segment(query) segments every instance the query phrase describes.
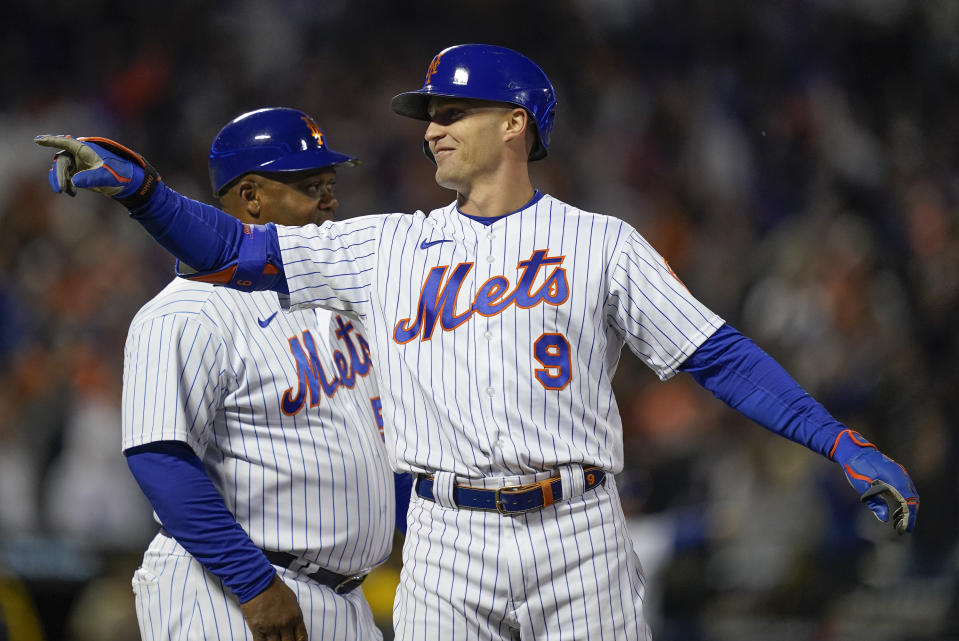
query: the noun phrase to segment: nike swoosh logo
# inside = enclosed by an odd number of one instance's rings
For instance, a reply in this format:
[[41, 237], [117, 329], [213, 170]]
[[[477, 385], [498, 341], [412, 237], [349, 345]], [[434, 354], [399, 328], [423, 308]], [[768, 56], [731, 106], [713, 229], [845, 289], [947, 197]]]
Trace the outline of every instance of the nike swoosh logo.
[[442, 239], [436, 240], [431, 241], [423, 240], [420, 245], [420, 249], [427, 249], [432, 246], [442, 243], [449, 242], [454, 242], [450, 239]]
[[258, 319], [258, 323], [261, 328], [266, 328], [277, 314], [275, 311], [273, 314], [264, 320]]

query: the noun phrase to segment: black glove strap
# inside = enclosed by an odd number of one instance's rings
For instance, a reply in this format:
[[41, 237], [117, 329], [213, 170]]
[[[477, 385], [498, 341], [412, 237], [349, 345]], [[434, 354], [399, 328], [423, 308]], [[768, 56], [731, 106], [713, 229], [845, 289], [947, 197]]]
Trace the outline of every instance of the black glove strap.
[[77, 139], [83, 142], [92, 142], [100, 145], [118, 155], [139, 164], [143, 169], [145, 178], [135, 193], [123, 198], [113, 198], [128, 209], [136, 208], [149, 200], [161, 178], [153, 166], [142, 156], [136, 152], [109, 138], [97, 137], [82, 137]]
[[116, 198], [114, 199], [129, 210], [136, 208], [148, 201], [151, 197], [160, 179], [159, 174], [150, 163], [144, 162], [143, 168], [144, 172], [144, 179], [137, 191], [129, 196], [122, 198]]

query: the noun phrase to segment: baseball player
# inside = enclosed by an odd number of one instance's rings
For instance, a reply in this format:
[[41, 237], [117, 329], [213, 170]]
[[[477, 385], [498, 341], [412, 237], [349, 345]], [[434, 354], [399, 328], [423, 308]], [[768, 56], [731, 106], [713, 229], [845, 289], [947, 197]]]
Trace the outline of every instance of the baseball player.
[[532, 188], [527, 164], [547, 156], [556, 102], [553, 87], [542, 69], [517, 51], [473, 43], [447, 48], [432, 58], [422, 87], [393, 98], [394, 112], [426, 121], [424, 152], [436, 166], [435, 181], [457, 193], [453, 203], [429, 213], [388, 214], [302, 227], [242, 226], [212, 208], [184, 198], [160, 182], [154, 169], [140, 156], [113, 143], [41, 136], [37, 142], [63, 151], [49, 178], [55, 190], [88, 187], [115, 198], [181, 261], [180, 268], [245, 291], [274, 289], [286, 309], [328, 308], [356, 314], [365, 322], [377, 370], [392, 385], [381, 392], [393, 467], [416, 474], [393, 619], [397, 639], [647, 639], [651, 637], [643, 612], [644, 576], [625, 527], [614, 478], [623, 466], [622, 427], [610, 384], [624, 343], [664, 380], [683, 370], [727, 403], [767, 428], [835, 460], [874, 513], [902, 533], [914, 529], [919, 497], [906, 471], [858, 434], [838, 423], [763, 351], [695, 299], [643, 236], [620, 219], [581, 210]]
[[[394, 524], [393, 479], [381, 436], [382, 416], [366, 332], [349, 312], [313, 309], [283, 314], [275, 295], [266, 291], [250, 296], [202, 282], [176, 279], [140, 310], [130, 327], [125, 354], [123, 406], [123, 447], [130, 468], [154, 508], [163, 530], [153, 539], [133, 580], [142, 639], [250, 639], [256, 639], [366, 640], [383, 638], [359, 586], [368, 571], [389, 556]], [[319, 224], [333, 218], [339, 202], [334, 195], [335, 167], [354, 165], [355, 159], [330, 149], [320, 128], [308, 114], [289, 108], [270, 108], [244, 113], [223, 127], [212, 143], [208, 162], [213, 191], [226, 211], [244, 224]]]

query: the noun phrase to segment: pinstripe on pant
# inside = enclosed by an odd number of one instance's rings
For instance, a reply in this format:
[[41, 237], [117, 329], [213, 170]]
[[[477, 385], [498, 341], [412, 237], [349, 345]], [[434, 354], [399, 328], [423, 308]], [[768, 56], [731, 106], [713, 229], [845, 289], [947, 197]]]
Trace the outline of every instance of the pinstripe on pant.
[[397, 641], [445, 640], [494, 641], [639, 640], [648, 641], [651, 637], [643, 612], [645, 581], [639, 560], [628, 537], [614, 479], [608, 477], [604, 486], [542, 510], [516, 516], [503, 516], [494, 512], [446, 508], [414, 495], [403, 553], [404, 566], [394, 605], [394, 622]]

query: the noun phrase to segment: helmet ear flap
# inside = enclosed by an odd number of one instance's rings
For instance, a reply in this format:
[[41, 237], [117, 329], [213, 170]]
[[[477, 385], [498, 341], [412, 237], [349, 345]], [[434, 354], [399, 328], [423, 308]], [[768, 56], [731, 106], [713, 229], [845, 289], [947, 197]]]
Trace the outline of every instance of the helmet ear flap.
[[548, 146], [552, 131], [555, 117], [555, 110], [552, 104], [542, 118], [538, 126], [538, 132], [540, 136], [544, 141], [544, 146]]
[[547, 150], [555, 116], [555, 111], [551, 106], [546, 113], [538, 122], [534, 119], [536, 137], [530, 152], [529, 160], [532, 161], [544, 158], [547, 154]]
[[436, 164], [435, 158], [430, 149], [428, 141], [424, 140], [423, 143], [423, 150], [424, 154], [433, 165], [435, 168]]

